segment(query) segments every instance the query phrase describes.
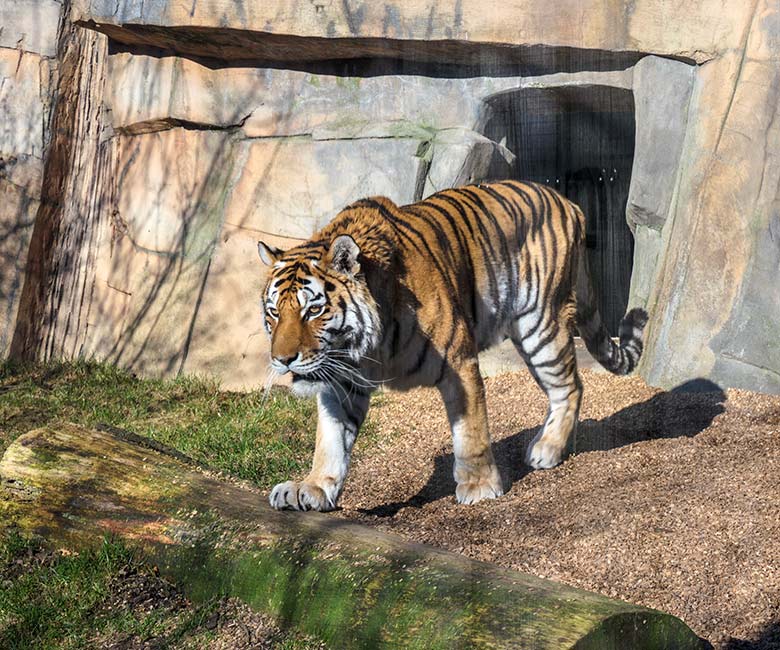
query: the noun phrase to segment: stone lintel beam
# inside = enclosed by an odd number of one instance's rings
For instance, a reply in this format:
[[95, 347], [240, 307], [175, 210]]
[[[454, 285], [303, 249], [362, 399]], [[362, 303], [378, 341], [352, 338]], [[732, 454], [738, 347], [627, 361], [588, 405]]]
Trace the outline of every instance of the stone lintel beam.
[[[644, 52], [628, 50], [614, 51], [542, 44], [500, 44], [453, 40], [428, 41], [424, 40], [370, 37], [335, 38], [281, 34], [224, 27], [184, 26], [166, 26], [143, 24], [117, 24], [98, 22], [90, 20], [76, 22], [79, 26], [105, 33], [113, 43], [114, 50], [157, 55], [175, 55], [203, 61], [207, 64], [257, 67], [292, 66], [324, 62], [361, 60], [366, 59], [409, 61], [408, 72], [421, 73], [426, 65], [436, 64], [438, 70], [456, 77], [468, 72], [457, 72], [456, 67], [500, 72], [506, 70], [529, 76], [557, 72], [603, 71], [624, 69], [633, 65], [644, 56]], [[692, 58], [676, 57], [692, 64]]]
[[[445, 0], [433, 4], [416, 0], [377, 3], [322, 0], [270, 0], [262, 2], [239, 2], [224, 0], [201, 0], [191, 3], [167, 2], [163, 0], [73, 0], [72, 19], [119, 35], [115, 28], [125, 31], [124, 37], [136, 43], [141, 30], [148, 35], [155, 27], [174, 35], [182, 48], [187, 34], [202, 36], [201, 29], [228, 36], [224, 43], [232, 59], [248, 45], [262, 49], [252, 38], [244, 38], [244, 33], [285, 37], [292, 35], [311, 38], [316, 50], [327, 42], [338, 49], [319, 55], [310, 51], [307, 56], [334, 58], [339, 47], [353, 52], [355, 38], [369, 47], [362, 56], [395, 56], [394, 50], [405, 59], [419, 56], [417, 43], [425, 42], [445, 53], [462, 52], [463, 44], [495, 46], [494, 53], [502, 46], [546, 45], [555, 48], [574, 48], [620, 52], [643, 52], [703, 62], [741, 46], [742, 36], [751, 19], [752, 4], [739, 0], [699, 0], [673, 5], [666, 0], [644, 0], [605, 2], [601, 0], [527, 0], [511, 3], [495, 0], [476, 2]], [[300, 59], [296, 43], [289, 52], [276, 55]], [[270, 40], [270, 49], [280, 42]]]

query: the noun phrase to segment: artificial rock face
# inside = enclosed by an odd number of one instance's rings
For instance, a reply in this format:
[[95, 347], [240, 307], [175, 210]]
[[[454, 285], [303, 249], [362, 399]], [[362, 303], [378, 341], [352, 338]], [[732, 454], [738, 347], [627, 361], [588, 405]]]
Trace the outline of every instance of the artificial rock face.
[[44, 158], [48, 142], [47, 124], [53, 72], [61, 5], [53, 1], [24, 0], [0, 5], [0, 261], [3, 271], [0, 277], [0, 355], [8, 355], [16, 324], [18, 308], [25, 279], [31, 235], [41, 201]]
[[185, 7], [176, 3], [78, 0], [60, 21], [61, 6], [48, 0], [29, 0], [0, 8], [0, 112], [0, 224], [4, 231], [0, 345], [17, 356], [95, 355], [147, 373], [212, 372], [233, 388], [256, 385], [263, 379], [266, 348], [256, 308], [263, 272], [252, 251], [260, 238], [284, 247], [306, 238], [353, 198], [382, 193], [403, 204], [448, 186], [512, 174], [526, 167], [509, 132], [504, 137], [491, 130], [494, 108], [526, 90], [608, 87], [632, 92], [635, 128], [630, 183], [619, 213], [633, 233], [634, 258], [627, 301], [650, 311], [646, 350], [640, 371], [653, 384], [668, 386], [706, 376], [724, 385], [780, 392], [780, 226], [778, 105], [780, 101], [780, 10], [774, 2], [697, 0], [678, 10], [662, 0], [561, 2], [551, 16], [548, 2], [534, 0], [515, 6], [482, 3], [398, 4], [309, 2], [228, 4], [212, 0]]

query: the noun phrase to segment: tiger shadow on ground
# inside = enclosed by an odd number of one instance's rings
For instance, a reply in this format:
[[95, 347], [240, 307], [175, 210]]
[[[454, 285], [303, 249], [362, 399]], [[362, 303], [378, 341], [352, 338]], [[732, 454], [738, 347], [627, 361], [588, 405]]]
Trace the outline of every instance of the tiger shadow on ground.
[[[724, 412], [726, 395], [718, 385], [706, 379], [694, 379], [668, 391], [659, 393], [648, 400], [627, 407], [602, 420], [584, 419], [579, 422], [573, 449], [577, 453], [604, 451], [647, 440], [693, 437], [707, 428], [716, 416]], [[434, 469], [426, 485], [406, 501], [391, 503], [364, 510], [366, 514], [381, 517], [392, 517], [405, 507], [419, 507], [442, 498], [453, 498], [456, 485], [452, 476], [453, 456], [452, 452], [438, 455], [434, 460]], [[541, 422], [539, 426], [528, 428], [493, 443], [494, 454], [503, 479], [505, 492], [532, 470], [525, 462], [526, 449], [541, 427]]]
[[733, 638], [724, 646], [724, 650], [770, 650], [780, 648], [780, 621], [770, 623], [760, 634], [756, 639], [743, 639]]

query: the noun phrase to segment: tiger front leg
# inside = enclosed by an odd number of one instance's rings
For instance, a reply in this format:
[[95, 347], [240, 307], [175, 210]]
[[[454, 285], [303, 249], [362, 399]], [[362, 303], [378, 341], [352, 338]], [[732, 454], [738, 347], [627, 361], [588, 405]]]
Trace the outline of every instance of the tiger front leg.
[[493, 456], [489, 434], [483, 382], [480, 375], [477, 361], [473, 358], [462, 367], [452, 372], [439, 387], [445, 403], [453, 439], [454, 461], [453, 473], [456, 484], [456, 498], [458, 503], [471, 504], [486, 499], [492, 499], [503, 495], [503, 483]]
[[269, 500], [272, 508], [279, 509], [330, 511], [336, 508], [348, 470], [351, 453], [358, 432], [368, 410], [369, 396], [361, 394], [353, 395], [346, 403], [332, 392], [322, 392], [317, 395], [318, 411], [318, 422], [314, 456], [311, 471], [301, 482], [287, 481], [276, 485], [270, 493]]

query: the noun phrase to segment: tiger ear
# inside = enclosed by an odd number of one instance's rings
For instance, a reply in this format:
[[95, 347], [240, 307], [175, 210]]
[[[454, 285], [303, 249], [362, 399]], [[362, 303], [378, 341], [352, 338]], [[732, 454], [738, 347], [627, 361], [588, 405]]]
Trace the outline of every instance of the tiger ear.
[[283, 251], [275, 247], [268, 245], [261, 241], [258, 241], [258, 252], [261, 259], [265, 265], [270, 266], [276, 262]]
[[348, 235], [340, 235], [334, 239], [331, 243], [328, 255], [328, 262], [331, 268], [338, 272], [353, 276], [360, 270], [360, 265], [358, 261], [358, 257], [360, 253], [360, 249], [352, 237]]

